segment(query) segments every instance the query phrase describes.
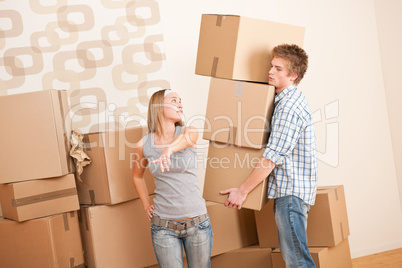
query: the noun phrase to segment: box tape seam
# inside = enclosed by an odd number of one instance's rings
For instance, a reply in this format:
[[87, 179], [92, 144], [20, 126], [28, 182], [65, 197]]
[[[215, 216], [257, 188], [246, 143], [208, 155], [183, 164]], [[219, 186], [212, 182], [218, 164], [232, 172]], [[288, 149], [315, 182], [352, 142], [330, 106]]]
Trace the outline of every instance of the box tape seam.
[[[58, 95], [60, 114], [63, 120], [62, 123], [63, 131], [64, 143], [65, 151], [67, 155], [67, 160], [69, 160], [69, 152], [70, 150], [68, 142], [67, 132], [65, 124], [65, 117], [64, 110], [69, 107], [64, 107], [63, 104], [62, 98], [62, 94], [61, 90], [58, 90]], [[70, 171], [72, 171], [72, 167], [71, 164], [68, 164], [68, 167]]]
[[18, 207], [32, 204], [51, 200], [70, 196], [77, 195], [77, 190], [74, 186], [74, 188], [65, 189], [36, 195], [31, 196], [22, 198], [15, 199], [11, 199], [11, 203], [13, 207]]
[[95, 191], [93, 190], [89, 190], [90, 201], [92, 206], [94, 206], [96, 203], [95, 195]]
[[219, 57], [214, 57], [211, 71], [211, 75], [212, 77], [216, 77], [217, 70], [219, 61]]
[[235, 85], [234, 95], [235, 97], [239, 97], [241, 98], [243, 94], [243, 87], [244, 83], [242, 82], [236, 82]]
[[223, 16], [221, 15], [217, 15], [216, 25], [217, 27], [221, 27], [222, 26]]
[[228, 143], [231, 144], [235, 144], [237, 133], [237, 127], [233, 126], [230, 126], [229, 129], [229, 135], [228, 139], [229, 137]]
[[65, 231], [69, 231], [69, 224], [68, 217], [67, 213], [63, 213], [63, 217], [64, 227]]

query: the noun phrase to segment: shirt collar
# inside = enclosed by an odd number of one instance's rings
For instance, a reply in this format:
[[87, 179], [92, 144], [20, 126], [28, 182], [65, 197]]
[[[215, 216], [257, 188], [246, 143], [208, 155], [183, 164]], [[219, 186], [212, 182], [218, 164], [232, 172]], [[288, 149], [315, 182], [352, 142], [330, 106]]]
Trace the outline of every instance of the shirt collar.
[[274, 103], [275, 105], [286, 96], [291, 92], [296, 89], [296, 86], [293, 84], [289, 86], [283, 90], [279, 93], [275, 95]]

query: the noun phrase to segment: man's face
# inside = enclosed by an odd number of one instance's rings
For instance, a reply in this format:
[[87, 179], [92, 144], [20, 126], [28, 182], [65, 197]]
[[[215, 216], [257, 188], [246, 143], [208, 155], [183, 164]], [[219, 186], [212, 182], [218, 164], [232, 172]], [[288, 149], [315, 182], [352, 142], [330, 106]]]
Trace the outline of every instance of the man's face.
[[287, 87], [293, 84], [295, 79], [297, 78], [297, 74], [289, 75], [289, 71], [286, 64], [287, 63], [285, 59], [277, 57], [274, 57], [272, 61], [271, 62], [271, 68], [269, 72], [269, 82], [268, 80], [269, 85], [271, 85], [275, 87], [275, 91], [277, 94]]

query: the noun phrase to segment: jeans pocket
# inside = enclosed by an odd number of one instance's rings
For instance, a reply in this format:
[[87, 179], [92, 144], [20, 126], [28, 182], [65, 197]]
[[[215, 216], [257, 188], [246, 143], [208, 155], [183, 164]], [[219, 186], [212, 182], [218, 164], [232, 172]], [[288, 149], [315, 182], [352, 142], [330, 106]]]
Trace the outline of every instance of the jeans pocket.
[[202, 230], [209, 228], [211, 225], [209, 218], [209, 217], [202, 222], [198, 224], [198, 228]]

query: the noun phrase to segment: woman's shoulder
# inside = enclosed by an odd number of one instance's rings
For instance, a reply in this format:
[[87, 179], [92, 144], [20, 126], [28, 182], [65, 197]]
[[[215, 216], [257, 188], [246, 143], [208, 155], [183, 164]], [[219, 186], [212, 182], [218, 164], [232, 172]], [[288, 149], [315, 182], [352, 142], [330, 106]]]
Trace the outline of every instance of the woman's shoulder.
[[143, 148], [145, 144], [149, 141], [150, 137], [152, 134], [153, 133], [149, 133], [145, 135], [136, 143], [137, 147], [139, 147]]

